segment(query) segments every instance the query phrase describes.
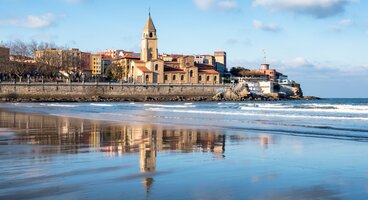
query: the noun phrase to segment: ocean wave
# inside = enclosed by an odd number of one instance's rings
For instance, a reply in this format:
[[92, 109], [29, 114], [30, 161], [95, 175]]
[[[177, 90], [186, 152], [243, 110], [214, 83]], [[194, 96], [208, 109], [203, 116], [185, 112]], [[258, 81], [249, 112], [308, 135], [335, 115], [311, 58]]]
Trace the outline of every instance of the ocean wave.
[[191, 104], [177, 105], [173, 105], [157, 104], [144, 104], [145, 107], [155, 107], [170, 108], [192, 108], [197, 106]]
[[368, 121], [368, 117], [350, 117], [330, 116], [323, 116], [303, 115], [296, 115], [274, 114], [256, 113], [236, 112], [213, 111], [195, 110], [169, 110], [162, 108], [150, 108], [147, 110], [162, 112], [172, 112], [183, 113], [198, 114], [219, 115], [225, 115], [244, 116], [248, 116], [269, 117], [275, 118], [279, 117], [282, 118], [286, 118], [313, 119], [336, 120], [347, 121], [345, 120], [362, 121]]
[[53, 107], [68, 107], [72, 108], [74, 107], [78, 107], [78, 105], [65, 104], [53, 103], [43, 103], [39, 104], [42, 106]]
[[315, 108], [300, 107], [286, 108], [288, 107], [282, 108], [269, 108], [247, 107], [241, 106], [240, 108], [241, 110], [256, 111], [275, 111], [288, 112], [292, 111], [303, 112], [311, 112], [330, 113], [345, 113], [364, 114], [368, 114], [368, 109], [366, 110], [362, 109], [344, 108], [340, 108], [336, 107], [327, 109], [326, 108], [314, 107]]
[[93, 106], [102, 107], [111, 107], [114, 106], [110, 104], [96, 103], [92, 103], [89, 105]]

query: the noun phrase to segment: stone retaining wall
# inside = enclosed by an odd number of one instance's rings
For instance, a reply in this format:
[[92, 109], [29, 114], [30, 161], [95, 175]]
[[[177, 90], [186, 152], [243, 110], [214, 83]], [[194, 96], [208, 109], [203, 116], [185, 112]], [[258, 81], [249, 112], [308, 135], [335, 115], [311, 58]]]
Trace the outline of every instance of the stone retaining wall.
[[190, 84], [131, 84], [107, 83], [29, 83], [0, 83], [0, 96], [4, 101], [8, 101], [10, 99], [37, 98], [40, 100], [44, 99], [46, 100], [52, 98], [67, 98], [64, 100], [74, 100], [78, 98], [85, 99], [93, 98], [97, 97], [106, 99], [111, 98], [134, 98], [132, 99], [159, 98], [163, 99], [175, 97], [196, 98], [207, 98], [215, 96], [219, 92], [220, 92], [231, 86], [227, 85], [212, 85]]

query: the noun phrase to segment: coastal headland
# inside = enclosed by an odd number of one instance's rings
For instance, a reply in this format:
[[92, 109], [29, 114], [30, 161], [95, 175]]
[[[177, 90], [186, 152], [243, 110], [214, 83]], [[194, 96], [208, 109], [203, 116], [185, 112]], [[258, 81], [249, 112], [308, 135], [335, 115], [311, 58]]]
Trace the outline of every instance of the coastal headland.
[[0, 101], [3, 102], [106, 102], [129, 101], [248, 101], [270, 101], [294, 99], [316, 99], [313, 97], [304, 97], [301, 95], [295, 95], [283, 96], [278, 94], [270, 95], [255, 95], [249, 92], [248, 87], [235, 87], [231, 84], [215, 84], [211, 85], [205, 84], [151, 84], [105, 83], [51, 83], [0, 83]]

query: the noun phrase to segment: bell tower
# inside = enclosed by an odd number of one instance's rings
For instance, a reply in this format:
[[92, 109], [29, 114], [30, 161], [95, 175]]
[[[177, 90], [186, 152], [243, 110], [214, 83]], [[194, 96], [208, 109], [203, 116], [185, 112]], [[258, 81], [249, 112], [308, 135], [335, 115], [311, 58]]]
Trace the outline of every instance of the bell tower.
[[150, 12], [149, 11], [149, 15], [143, 31], [141, 46], [141, 60], [146, 62], [158, 59], [158, 50], [157, 41], [158, 41], [156, 29], [152, 20]]

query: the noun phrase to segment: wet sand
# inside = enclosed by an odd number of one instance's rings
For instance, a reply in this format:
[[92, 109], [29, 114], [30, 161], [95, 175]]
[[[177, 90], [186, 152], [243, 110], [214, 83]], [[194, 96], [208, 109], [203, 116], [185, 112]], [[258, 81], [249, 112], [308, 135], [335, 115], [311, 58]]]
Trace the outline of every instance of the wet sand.
[[166, 125], [143, 123], [132, 123], [80, 119], [0, 110], [0, 199], [368, 199], [368, 160], [365, 153], [368, 149], [367, 142], [341, 139], [294, 136], [256, 130]]

